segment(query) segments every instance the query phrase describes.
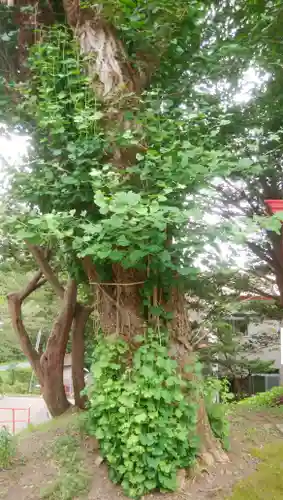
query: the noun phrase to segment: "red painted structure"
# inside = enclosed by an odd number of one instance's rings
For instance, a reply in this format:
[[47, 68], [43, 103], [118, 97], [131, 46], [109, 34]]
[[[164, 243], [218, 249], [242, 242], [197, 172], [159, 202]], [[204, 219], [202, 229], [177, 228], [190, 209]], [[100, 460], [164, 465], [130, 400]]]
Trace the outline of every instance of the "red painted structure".
[[243, 301], [258, 300], [275, 300], [276, 298], [273, 299], [272, 297], [267, 297], [256, 295], [240, 295], [239, 300]]
[[[11, 420], [3, 420], [5, 421], [0, 420], [0, 424], [0, 427], [5, 427], [6, 424], [12, 424], [12, 431], [14, 435], [16, 431], [16, 424], [19, 423], [27, 423], [28, 426], [31, 422], [31, 407], [27, 407], [29, 408], [0, 408], [0, 412], [5, 410], [5, 412], [10, 411], [11, 413]], [[23, 420], [16, 419], [16, 411], [27, 412], [26, 418]], [[2, 424], [4, 424], [5, 425], [1, 425]]]
[[269, 199], [265, 200], [265, 203], [273, 214], [274, 213], [281, 211], [283, 212], [283, 200], [277, 200], [279, 199], [274, 200], [272, 199]]

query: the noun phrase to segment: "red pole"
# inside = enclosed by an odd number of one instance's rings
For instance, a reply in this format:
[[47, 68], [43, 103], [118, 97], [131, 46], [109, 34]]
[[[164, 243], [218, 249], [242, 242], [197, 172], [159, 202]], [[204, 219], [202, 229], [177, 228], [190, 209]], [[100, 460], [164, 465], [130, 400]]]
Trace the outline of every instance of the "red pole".
[[31, 407], [29, 407], [28, 410], [28, 425], [30, 425], [31, 421]]
[[12, 412], [12, 431], [14, 435], [15, 433], [15, 410], [13, 407]]

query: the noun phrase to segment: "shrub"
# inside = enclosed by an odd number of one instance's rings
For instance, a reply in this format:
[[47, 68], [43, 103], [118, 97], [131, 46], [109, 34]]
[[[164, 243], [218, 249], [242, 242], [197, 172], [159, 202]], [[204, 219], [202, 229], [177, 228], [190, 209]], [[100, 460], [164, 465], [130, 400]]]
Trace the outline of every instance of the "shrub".
[[0, 468], [5, 469], [11, 466], [16, 450], [15, 439], [12, 435], [6, 428], [2, 428], [1, 430], [0, 428]]
[[122, 340], [102, 339], [95, 348], [95, 358], [92, 368], [94, 382], [89, 391], [90, 407], [88, 413], [88, 431], [98, 439], [102, 456], [107, 460], [111, 479], [117, 483], [121, 483], [126, 495], [137, 498], [154, 489], [172, 490], [176, 488], [176, 477], [178, 469], [192, 465], [195, 459], [199, 441], [196, 436], [197, 409], [195, 389], [188, 381], [184, 381], [177, 370], [177, 362], [169, 357], [167, 346], [156, 339], [138, 336], [135, 340], [142, 345], [133, 353], [129, 345]]
[[28, 391], [29, 384], [31, 377], [32, 372], [30, 368], [19, 368], [15, 367], [1, 373], [2, 381], [5, 386], [11, 387], [15, 393], [14, 386], [18, 385], [20, 387], [25, 387], [24, 393]]
[[16, 382], [12, 385], [5, 383], [1, 386], [3, 387], [1, 388], [4, 394], [27, 394], [29, 389], [27, 384], [25, 383]]
[[270, 407], [276, 406], [280, 400], [283, 396], [283, 389], [282, 385], [277, 387], [273, 387], [270, 391], [259, 393], [253, 396], [244, 399], [238, 402], [239, 407], [240, 406], [253, 408]]
[[28, 387], [31, 378], [32, 372], [32, 370], [28, 368], [26, 369], [18, 369], [18, 367], [15, 371], [15, 380], [16, 382], [25, 383]]

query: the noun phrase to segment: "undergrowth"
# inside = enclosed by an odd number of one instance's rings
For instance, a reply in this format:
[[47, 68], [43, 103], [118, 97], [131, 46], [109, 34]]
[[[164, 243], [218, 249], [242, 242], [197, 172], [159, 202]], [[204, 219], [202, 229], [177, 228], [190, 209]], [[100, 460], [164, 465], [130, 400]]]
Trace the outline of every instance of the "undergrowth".
[[257, 394], [253, 396], [244, 399], [238, 402], [237, 406], [244, 407], [249, 407], [253, 409], [267, 407], [273, 407], [277, 405], [282, 404], [281, 400], [283, 397], [283, 386], [277, 386], [279, 387], [274, 387], [269, 391]]
[[15, 456], [16, 450], [16, 442], [14, 437], [6, 428], [2, 428], [1, 430], [0, 428], [0, 467], [1, 469], [5, 469], [9, 468], [12, 464]]
[[58, 476], [51, 485], [41, 491], [41, 499], [50, 500], [71, 500], [88, 491], [90, 484], [90, 476], [85, 470], [83, 459], [81, 455], [79, 439], [75, 436], [67, 435], [56, 439], [51, 449], [51, 456], [56, 463], [59, 469]]

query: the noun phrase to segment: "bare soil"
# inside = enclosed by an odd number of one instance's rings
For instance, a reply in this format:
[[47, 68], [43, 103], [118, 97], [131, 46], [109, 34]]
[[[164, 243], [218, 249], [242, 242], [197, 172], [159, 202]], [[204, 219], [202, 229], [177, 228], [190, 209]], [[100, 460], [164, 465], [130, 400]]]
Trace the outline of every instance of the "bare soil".
[[[182, 487], [176, 494], [161, 494], [155, 493], [147, 496], [147, 500], [207, 500], [211, 499], [220, 500], [228, 499], [234, 484], [257, 469], [258, 461], [251, 454], [251, 449], [283, 439], [282, 410], [255, 412], [240, 410], [231, 417], [231, 450], [228, 454], [230, 460], [224, 464], [218, 464], [205, 468], [200, 467], [186, 476], [182, 481]], [[10, 470], [0, 470], [0, 500], [40, 500], [42, 489], [51, 484], [58, 476], [59, 471], [56, 463], [50, 457], [48, 450], [57, 437], [66, 433], [78, 432], [73, 423], [75, 416], [67, 419], [58, 419], [54, 424], [47, 426], [42, 426], [37, 430], [26, 432], [19, 436], [18, 449], [18, 455], [14, 464]], [[127, 500], [120, 488], [112, 484], [108, 478], [107, 469], [105, 464], [98, 465], [98, 451], [94, 449], [93, 442], [83, 439], [81, 445], [86, 469], [91, 475], [91, 487], [88, 493], [83, 497], [77, 498], [92, 500]]]

